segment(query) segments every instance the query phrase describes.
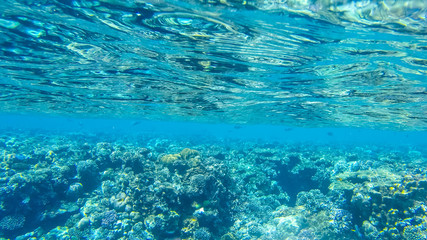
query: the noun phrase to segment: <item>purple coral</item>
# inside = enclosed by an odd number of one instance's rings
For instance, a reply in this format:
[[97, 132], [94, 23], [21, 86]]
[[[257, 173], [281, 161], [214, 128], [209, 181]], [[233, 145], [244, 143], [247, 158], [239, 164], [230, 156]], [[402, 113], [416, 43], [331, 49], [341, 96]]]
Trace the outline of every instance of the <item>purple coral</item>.
[[329, 216], [331, 220], [329, 222], [330, 224], [333, 228], [334, 232], [339, 234], [342, 233], [349, 231], [351, 228], [352, 215], [349, 211], [341, 209], [334, 209], [330, 212], [330, 216]]
[[10, 231], [22, 228], [24, 225], [25, 221], [25, 217], [22, 215], [11, 215], [4, 217], [0, 222], [0, 229], [6, 230]]
[[298, 235], [298, 240], [315, 240], [317, 239], [315, 234], [312, 229], [303, 229]]
[[110, 228], [116, 223], [117, 219], [117, 212], [115, 210], [111, 210], [106, 212], [105, 212], [102, 219], [101, 224], [102, 226], [106, 228]]

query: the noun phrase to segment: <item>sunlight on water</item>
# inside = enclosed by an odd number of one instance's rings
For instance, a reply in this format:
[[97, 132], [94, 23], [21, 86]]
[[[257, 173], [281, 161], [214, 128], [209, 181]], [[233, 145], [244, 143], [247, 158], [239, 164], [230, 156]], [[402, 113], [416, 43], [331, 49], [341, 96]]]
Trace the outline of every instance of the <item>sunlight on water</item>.
[[426, 5], [425, 1], [338, 1], [332, 4], [328, 1], [109, 1], [20, 1], [1, 2], [0, 30], [2, 35], [0, 72], [1, 108], [2, 112], [40, 112], [74, 116], [107, 116], [129, 118], [191, 120], [211, 122], [281, 124], [299, 126], [341, 126], [398, 129], [426, 129], [426, 78], [427, 72]]

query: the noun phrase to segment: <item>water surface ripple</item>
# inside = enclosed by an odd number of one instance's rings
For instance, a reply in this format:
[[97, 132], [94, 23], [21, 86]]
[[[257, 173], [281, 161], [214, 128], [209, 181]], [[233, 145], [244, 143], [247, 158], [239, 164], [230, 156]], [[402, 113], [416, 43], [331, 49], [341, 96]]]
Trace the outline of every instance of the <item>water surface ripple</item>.
[[427, 42], [426, 1], [337, 1], [332, 5], [325, 1], [181, 1], [59, 0], [55, 1], [5, 0], [0, 3], [0, 110], [4, 112], [39, 112], [64, 115], [106, 116], [133, 118], [190, 120], [218, 122], [283, 124], [314, 127], [323, 126], [343, 126], [400, 129], [427, 129], [426, 81], [427, 71]]

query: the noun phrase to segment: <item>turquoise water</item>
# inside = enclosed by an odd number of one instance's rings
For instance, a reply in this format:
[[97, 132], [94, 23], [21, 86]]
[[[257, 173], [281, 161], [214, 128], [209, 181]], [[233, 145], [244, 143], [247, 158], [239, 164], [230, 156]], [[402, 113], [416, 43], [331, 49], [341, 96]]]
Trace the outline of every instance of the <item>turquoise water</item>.
[[154, 239], [221, 240], [284, 239], [288, 240], [335, 239], [427, 239], [427, 100], [427, 2], [423, 0], [396, 1], [256, 0], [223, 0], [151, 1], [133, 0], [67, 1], [4, 0], [0, 4], [0, 207], [0, 239]]
[[7, 112], [26, 112], [68, 115], [146, 119], [238, 123], [295, 125], [304, 127], [341, 126], [407, 130], [425, 130], [426, 44], [426, 13], [424, 1], [391, 1], [387, 4], [364, 1], [345, 1], [334, 4], [307, 1], [265, 2], [227, 2], [169, 1], [161, 2], [125, 1], [3, 1], [0, 21], [2, 34], [1, 78], [2, 109]]

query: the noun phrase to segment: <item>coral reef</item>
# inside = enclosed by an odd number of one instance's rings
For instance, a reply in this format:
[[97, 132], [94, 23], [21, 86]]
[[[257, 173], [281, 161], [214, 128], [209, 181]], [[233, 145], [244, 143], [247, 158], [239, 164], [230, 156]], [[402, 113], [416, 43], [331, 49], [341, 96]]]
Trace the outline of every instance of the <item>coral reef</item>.
[[0, 229], [7, 231], [11, 231], [19, 229], [23, 227], [25, 222], [25, 217], [22, 215], [11, 215], [3, 217], [0, 221]]
[[259, 239], [263, 240], [284, 239], [288, 240], [319, 239], [427, 239], [427, 183], [425, 149], [403, 148], [395, 149], [377, 146], [342, 146], [291, 144], [221, 140], [213, 141], [167, 139], [157, 137], [125, 140], [104, 136], [88, 136], [76, 133], [71, 135], [36, 135], [22, 132], [0, 134], [0, 152], [2, 156], [0, 176], [0, 237], [22, 239], [129, 239], [246, 240]]

